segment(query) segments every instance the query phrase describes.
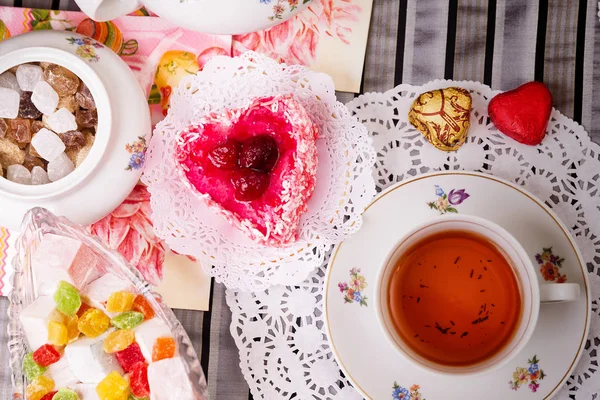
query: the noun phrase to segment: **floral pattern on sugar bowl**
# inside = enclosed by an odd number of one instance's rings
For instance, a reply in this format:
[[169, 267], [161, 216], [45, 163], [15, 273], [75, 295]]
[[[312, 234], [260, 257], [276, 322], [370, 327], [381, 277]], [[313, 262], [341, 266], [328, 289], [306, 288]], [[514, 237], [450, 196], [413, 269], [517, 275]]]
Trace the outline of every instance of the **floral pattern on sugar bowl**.
[[129, 171], [138, 169], [143, 168], [145, 162], [145, 158], [147, 147], [147, 143], [145, 137], [139, 137], [135, 142], [126, 144], [125, 148], [128, 153], [131, 154], [128, 165], [125, 170]]
[[258, 0], [263, 4], [273, 4], [273, 16], [268, 17], [270, 21], [278, 20], [282, 20], [286, 12], [291, 12], [297, 9], [300, 4], [307, 4], [313, 0]]
[[393, 385], [392, 398], [394, 400], [425, 400], [425, 399], [420, 392], [420, 386], [415, 384], [408, 389], [397, 384], [395, 381]]
[[96, 62], [100, 60], [100, 56], [97, 54], [96, 49], [100, 49], [104, 46], [102, 44], [90, 38], [80, 37], [70, 37], [65, 39], [71, 44], [77, 46], [76, 53], [80, 58], [89, 62]]
[[527, 385], [530, 391], [536, 393], [540, 385], [539, 381], [543, 380], [546, 376], [543, 370], [539, 366], [539, 360], [535, 354], [532, 359], [528, 359], [529, 367], [517, 367], [513, 374], [513, 379], [509, 383], [510, 388], [515, 391]]
[[435, 185], [435, 193], [438, 198], [434, 201], [426, 203], [430, 208], [438, 211], [442, 214], [449, 213], [458, 213], [456, 206], [462, 203], [471, 196], [466, 192], [466, 189], [452, 189], [447, 195], [445, 192], [439, 185]]
[[343, 296], [345, 303], [358, 303], [362, 306], [368, 306], [367, 301], [368, 299], [366, 295], [364, 295], [364, 290], [367, 286], [366, 280], [364, 276], [360, 274], [361, 269], [357, 268], [352, 268], [350, 271], [350, 280], [347, 282], [342, 282], [338, 283], [338, 287]]

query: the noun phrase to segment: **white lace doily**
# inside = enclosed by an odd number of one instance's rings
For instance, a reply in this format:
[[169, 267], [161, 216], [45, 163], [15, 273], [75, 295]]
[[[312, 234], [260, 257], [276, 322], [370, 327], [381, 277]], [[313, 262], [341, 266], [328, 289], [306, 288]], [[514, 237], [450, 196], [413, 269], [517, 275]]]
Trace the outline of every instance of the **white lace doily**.
[[[328, 75], [312, 72], [301, 66], [285, 66], [257, 53], [249, 52], [237, 58], [216, 57], [207, 64], [201, 72], [184, 78], [171, 97], [171, 109], [166, 119], [158, 124], [148, 148], [146, 168], [142, 179], [150, 191], [155, 232], [176, 252], [195, 256], [207, 267], [212, 265], [211, 274], [230, 288], [258, 291], [277, 284], [290, 285], [302, 282], [313, 269], [321, 265], [329, 248], [358, 230], [362, 223], [361, 212], [374, 196], [375, 188], [371, 172], [375, 157], [372, 141], [365, 127], [359, 124], [344, 105], [336, 101], [333, 82]], [[308, 211], [300, 220], [299, 239], [292, 247], [277, 249], [256, 244], [207, 207], [182, 181], [176, 172], [173, 154], [176, 134], [206, 114], [243, 106], [250, 99], [258, 97], [293, 93], [319, 127], [317, 184], [315, 192], [308, 204]]]
[[[422, 86], [401, 85], [385, 93], [368, 93], [353, 100], [347, 106], [368, 129], [373, 137], [377, 156], [374, 174], [378, 191], [409, 177], [436, 170], [469, 170], [485, 172], [523, 185], [547, 203], [571, 229], [587, 263], [592, 290], [593, 310], [590, 334], [582, 358], [568, 382], [556, 398], [593, 400], [600, 391], [599, 351], [600, 343], [600, 178], [600, 146], [592, 142], [582, 127], [556, 110], [552, 114], [547, 136], [541, 145], [532, 147], [520, 144], [498, 132], [488, 120], [487, 107], [489, 101], [497, 92], [482, 84], [473, 82], [435, 81]], [[240, 351], [241, 369], [256, 399], [288, 399], [295, 392], [298, 399], [360, 399], [338, 368], [326, 339], [323, 318], [323, 286], [327, 260], [323, 264], [302, 284], [292, 287], [277, 286], [261, 293], [251, 294], [228, 290], [227, 300], [233, 314], [231, 332]], [[407, 121], [407, 113], [415, 97], [425, 91], [450, 86], [459, 86], [470, 90], [473, 98], [472, 124], [467, 142], [456, 153], [446, 153], [433, 148]]]

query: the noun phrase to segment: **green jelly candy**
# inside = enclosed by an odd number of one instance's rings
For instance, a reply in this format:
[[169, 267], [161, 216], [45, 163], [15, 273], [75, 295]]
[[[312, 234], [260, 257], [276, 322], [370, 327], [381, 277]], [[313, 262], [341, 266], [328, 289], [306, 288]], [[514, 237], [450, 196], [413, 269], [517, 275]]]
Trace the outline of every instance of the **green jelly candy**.
[[30, 382], [42, 375], [46, 372], [47, 368], [39, 365], [33, 360], [33, 353], [28, 353], [23, 360], [23, 371], [26, 377]]
[[111, 324], [116, 327], [123, 330], [128, 329], [132, 329], [139, 325], [144, 319], [144, 314], [136, 311], [128, 311], [122, 313], [111, 319]]
[[56, 307], [59, 311], [68, 316], [74, 316], [82, 305], [81, 298], [77, 289], [73, 286], [65, 281], [61, 281], [58, 285], [58, 287], [53, 297], [56, 304]]
[[52, 400], [78, 400], [80, 399], [78, 395], [73, 391], [65, 388], [61, 388], [52, 398]]
[[[149, 400], [149, 398], [147, 397], [139, 398], [133, 395], [134, 394], [129, 394], [129, 396], [128, 400]], [[54, 400], [54, 398], [52, 399]]]

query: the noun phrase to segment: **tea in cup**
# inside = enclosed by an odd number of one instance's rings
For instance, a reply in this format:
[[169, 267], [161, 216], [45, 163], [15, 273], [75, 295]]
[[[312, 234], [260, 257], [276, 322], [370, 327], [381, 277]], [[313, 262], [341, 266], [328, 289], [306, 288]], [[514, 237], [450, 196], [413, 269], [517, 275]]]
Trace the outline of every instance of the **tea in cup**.
[[377, 316], [388, 338], [404, 357], [416, 365], [435, 372], [449, 374], [479, 374], [501, 367], [520, 352], [531, 338], [537, 321], [540, 303], [577, 300], [581, 288], [576, 284], [539, 284], [535, 269], [529, 256], [513, 236], [496, 224], [478, 217], [456, 215], [439, 217], [415, 229], [405, 236], [391, 252], [380, 270], [375, 291]]

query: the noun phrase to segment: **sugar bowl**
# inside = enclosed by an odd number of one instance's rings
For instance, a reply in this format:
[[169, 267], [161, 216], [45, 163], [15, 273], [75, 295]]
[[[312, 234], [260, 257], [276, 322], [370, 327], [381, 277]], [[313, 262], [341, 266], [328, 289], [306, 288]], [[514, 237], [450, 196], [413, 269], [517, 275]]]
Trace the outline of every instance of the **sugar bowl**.
[[40, 206], [80, 224], [89, 224], [101, 218], [113, 210], [125, 199], [139, 179], [145, 159], [146, 144], [151, 135], [151, 122], [146, 97], [135, 76], [125, 62], [110, 49], [92, 39], [71, 32], [49, 31], [35, 31], [0, 42], [0, 163], [2, 170], [0, 181], [0, 225], [17, 230], [24, 214], [33, 207]]

